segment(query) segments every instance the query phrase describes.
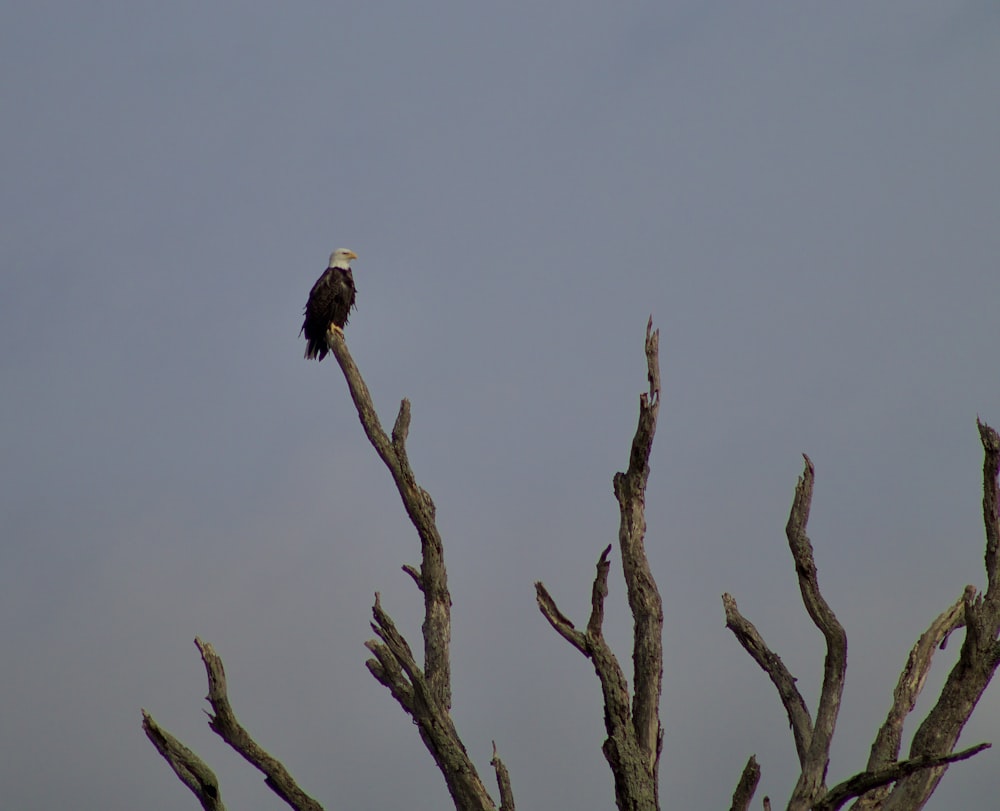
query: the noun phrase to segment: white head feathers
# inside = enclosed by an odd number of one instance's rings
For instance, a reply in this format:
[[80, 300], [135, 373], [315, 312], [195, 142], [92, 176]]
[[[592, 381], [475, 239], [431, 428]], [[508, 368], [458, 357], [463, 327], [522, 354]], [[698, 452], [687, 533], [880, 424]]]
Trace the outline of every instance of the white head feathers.
[[354, 252], [348, 249], [336, 249], [330, 256], [328, 268], [350, 269], [350, 260], [359, 258]]

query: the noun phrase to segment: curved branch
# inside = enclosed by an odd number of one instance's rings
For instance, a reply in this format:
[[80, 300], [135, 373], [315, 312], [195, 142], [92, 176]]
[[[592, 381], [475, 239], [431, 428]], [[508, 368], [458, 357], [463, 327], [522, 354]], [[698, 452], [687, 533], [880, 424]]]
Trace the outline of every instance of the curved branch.
[[754, 625], [740, 613], [735, 600], [729, 593], [722, 595], [726, 616], [726, 627], [730, 629], [744, 648], [765, 672], [776, 687], [790, 723], [800, 764], [804, 767], [812, 736], [812, 722], [808, 708], [796, 685], [796, 680], [787, 669], [780, 657], [767, 646]]
[[803, 603], [811, 619], [825, 637], [827, 648], [822, 689], [807, 756], [789, 805], [789, 811], [809, 809], [814, 801], [825, 793], [825, 780], [831, 744], [841, 703], [847, 664], [847, 646], [846, 633], [820, 592], [811, 543], [806, 533], [813, 491], [814, 468], [808, 456], [804, 455], [805, 469], [798, 482], [786, 530], [788, 542], [794, 560]]

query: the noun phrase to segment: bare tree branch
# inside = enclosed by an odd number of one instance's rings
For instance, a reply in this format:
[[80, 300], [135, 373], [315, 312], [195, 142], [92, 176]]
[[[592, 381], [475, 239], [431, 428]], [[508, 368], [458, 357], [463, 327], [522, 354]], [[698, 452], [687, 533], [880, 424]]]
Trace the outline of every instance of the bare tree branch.
[[812, 811], [837, 811], [851, 799], [916, 773], [969, 758], [990, 747], [990, 743], [982, 743], [962, 751], [946, 755], [920, 757], [892, 764], [873, 771], [867, 771], [839, 784], [831, 789], [822, 800], [812, 807]]
[[634, 624], [633, 656], [635, 696], [630, 708], [627, 684], [620, 665], [604, 639], [602, 629], [610, 546], [599, 559], [592, 594], [592, 609], [586, 632], [580, 632], [560, 610], [541, 582], [536, 582], [536, 596], [541, 612], [557, 632], [592, 661], [603, 691], [607, 737], [602, 747], [615, 779], [616, 802], [620, 811], [651, 811], [658, 808], [658, 766], [664, 740], [658, 712], [662, 681], [662, 603], [644, 551], [645, 520], [644, 507], [650, 455], [659, 407], [660, 378], [658, 356], [658, 331], [653, 331], [651, 317], [647, 324], [645, 344], [649, 389], [640, 396], [640, 413], [627, 471], [614, 476], [614, 490], [621, 513], [619, 536], [623, 567]]
[[[409, 400], [402, 400], [390, 438], [382, 429], [369, 392], [340, 332], [333, 330], [328, 334], [328, 343], [344, 374], [366, 435], [391, 474], [408, 515], [421, 540], [422, 561], [419, 569], [405, 564], [402, 569], [415, 583], [424, 596], [425, 615], [422, 627], [424, 642], [424, 667], [417, 663], [410, 647], [376, 596], [372, 627], [381, 642], [372, 640], [365, 644], [375, 657], [366, 663], [371, 674], [385, 686], [418, 727], [419, 734], [442, 774], [458, 811], [493, 811], [495, 806], [468, 755], [451, 718], [450, 645], [451, 632], [450, 617], [451, 601], [448, 589], [442, 542], [436, 523], [436, 510], [430, 495], [418, 485], [408, 459], [406, 445], [411, 419]], [[501, 786], [502, 800], [513, 807], [509, 776], [504, 768], [506, 786]]]
[[142, 726], [148, 738], [171, 767], [177, 776], [194, 794], [205, 811], [225, 811], [216, 775], [196, 754], [158, 724], [144, 708], [142, 712], [143, 719]]
[[424, 671], [438, 704], [447, 710], [451, 708], [450, 663], [450, 613], [451, 603], [443, 554], [443, 545], [435, 520], [435, 507], [430, 495], [417, 484], [406, 453], [405, 445], [410, 423], [410, 405], [408, 400], [402, 400], [390, 440], [381, 427], [371, 396], [340, 332], [331, 330], [328, 336], [328, 343], [344, 374], [366, 435], [392, 475], [405, 509], [421, 540], [422, 562], [419, 574], [411, 567], [407, 573], [416, 581], [424, 596], [425, 616], [422, 628], [424, 639]]
[[[873, 743], [867, 766], [867, 773], [876, 772], [895, 763], [899, 755], [903, 725], [906, 718], [913, 709], [922, 690], [936, 650], [947, 638], [952, 631], [964, 625], [964, 604], [976, 590], [971, 586], [967, 586], [965, 595], [935, 619], [912, 648], [894, 691], [894, 699], [888, 714]], [[889, 792], [889, 784], [885, 784], [862, 795], [851, 811], [875, 811], [880, 808]]]
[[659, 716], [659, 703], [662, 690], [663, 667], [662, 640], [663, 617], [662, 602], [645, 553], [644, 542], [646, 527], [644, 511], [646, 487], [650, 471], [649, 459], [655, 434], [660, 401], [660, 377], [658, 356], [659, 330], [653, 330], [651, 316], [646, 327], [645, 349], [649, 390], [641, 395], [639, 419], [631, 450], [628, 470], [614, 476], [614, 491], [620, 507], [619, 539], [630, 608], [633, 615], [633, 648], [634, 680], [633, 721], [639, 746], [646, 754], [650, 775], [656, 775], [662, 746], [662, 732]]
[[761, 770], [756, 758], [752, 755], [749, 759], [743, 771], [739, 782], [733, 796], [730, 811], [748, 811], [751, 802], [761, 776]]
[[387, 613], [381, 608], [380, 597], [376, 595], [372, 627], [382, 642], [370, 642], [366, 645], [375, 654], [377, 661], [371, 659], [367, 664], [374, 676], [387, 687], [403, 708], [411, 715], [425, 745], [435, 759], [459, 811], [492, 811], [495, 807], [461, 741], [448, 711], [436, 703], [436, 698], [429, 682], [414, 658], [411, 650]]
[[732, 630], [738, 641], [765, 672], [774, 684], [788, 716], [794, 739], [800, 766], [804, 766], [812, 735], [812, 722], [809, 711], [796, 685], [796, 680], [790, 673], [779, 656], [768, 647], [753, 624], [740, 613], [735, 600], [729, 593], [722, 595], [726, 616], [726, 627]]
[[297, 811], [322, 811], [322, 805], [302, 791], [284, 766], [257, 744], [237, 720], [228, 699], [226, 678], [222, 661], [211, 645], [196, 637], [195, 643], [199, 649], [205, 666], [209, 684], [208, 700], [214, 713], [208, 713], [210, 728], [265, 776], [265, 784], [291, 807]]
[[[541, 581], [537, 581], [535, 585], [536, 591], [536, 598], [540, 611], [558, 633], [582, 653], [589, 658], [590, 654], [588, 645], [587, 634], [577, 631], [571, 621], [561, 612], [553, 599]], [[600, 633], [600, 626], [595, 630]]]
[[605, 753], [607, 757], [609, 741], [614, 741], [611, 752], [630, 752], [634, 747], [634, 734], [631, 729], [628, 687], [624, 674], [617, 660], [602, 635], [603, 600], [607, 593], [607, 579], [610, 565], [607, 559], [610, 552], [610, 546], [602, 554], [598, 562], [592, 593], [592, 612], [587, 632], [577, 631], [571, 621], [563, 615], [541, 582], [536, 582], [536, 597], [540, 610], [556, 631], [592, 661], [601, 685], [604, 698], [606, 731], [609, 737], [605, 744]]

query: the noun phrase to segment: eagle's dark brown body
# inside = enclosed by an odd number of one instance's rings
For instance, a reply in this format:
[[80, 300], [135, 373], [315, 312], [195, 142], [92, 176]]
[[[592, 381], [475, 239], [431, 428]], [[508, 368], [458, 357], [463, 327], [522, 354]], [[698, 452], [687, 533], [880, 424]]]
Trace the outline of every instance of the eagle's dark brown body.
[[332, 324], [342, 328], [346, 325], [350, 311], [355, 304], [356, 290], [351, 270], [337, 267], [329, 267], [316, 282], [311, 291], [304, 312], [305, 316], [301, 333], [304, 333], [307, 343], [305, 358], [322, 361], [328, 352], [327, 333]]

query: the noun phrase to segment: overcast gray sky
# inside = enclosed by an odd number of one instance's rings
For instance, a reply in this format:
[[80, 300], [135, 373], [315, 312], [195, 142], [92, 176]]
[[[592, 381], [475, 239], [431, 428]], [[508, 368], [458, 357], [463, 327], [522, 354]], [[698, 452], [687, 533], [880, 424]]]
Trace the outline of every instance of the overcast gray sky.
[[[423, 602], [399, 566], [419, 561], [419, 546], [386, 473], [365, 440], [337, 365], [304, 362], [298, 332], [304, 299], [334, 246], [354, 248], [359, 300], [347, 338], [386, 422], [404, 395], [412, 399], [411, 462], [437, 504], [454, 598], [454, 715], [471, 754], [485, 774], [495, 738], [523, 808], [612, 808], [597, 682], [590, 667], [537, 614], [531, 583], [542, 578], [570, 616], [585, 620], [595, 561], [618, 527], [610, 476], [624, 466], [645, 379], [641, 337], [650, 312], [660, 328], [664, 399], [648, 495], [648, 550], [666, 602], [662, 795], [678, 808], [724, 808], [749, 753], [762, 761], [761, 795], [785, 799], [794, 783], [794, 745], [774, 689], [724, 628], [720, 593], [730, 590], [815, 701], [824, 650], [800, 603], [783, 529], [804, 451], [816, 462], [817, 487], [810, 529], [825, 595], [847, 629], [852, 660], [829, 778], [834, 783], [861, 769], [910, 645], [968, 583], [982, 585], [981, 458], [975, 415], [1000, 427], [997, 306], [1000, 301], [1000, 8], [993, 1], [856, 3], [564, 2], [533, 3], [9, 2], [0, 10], [2, 450], [0, 577], [0, 808], [194, 809], [195, 803], [139, 731], [142, 705], [214, 766], [230, 809], [281, 809], [260, 778], [207, 730], [198, 634], [223, 655], [238, 716], [328, 809], [439, 809], [450, 805], [444, 785], [406, 716], [363, 666], [374, 590], [416, 645]], [[952, 768], [930, 808], [989, 807], [999, 789], [997, 749]], [[1000, 741], [1000, 686], [988, 692], [961, 742]], [[607, 632], [627, 665], [629, 622], [616, 558]], [[936, 665], [919, 709], [926, 711], [958, 649], [952, 645]]]

